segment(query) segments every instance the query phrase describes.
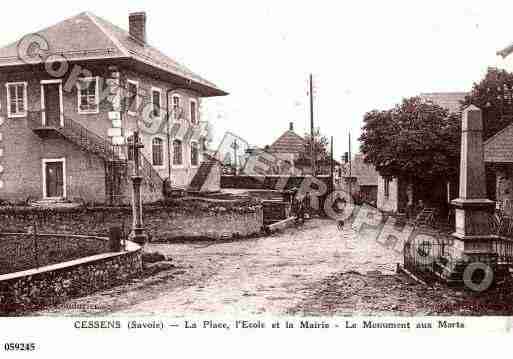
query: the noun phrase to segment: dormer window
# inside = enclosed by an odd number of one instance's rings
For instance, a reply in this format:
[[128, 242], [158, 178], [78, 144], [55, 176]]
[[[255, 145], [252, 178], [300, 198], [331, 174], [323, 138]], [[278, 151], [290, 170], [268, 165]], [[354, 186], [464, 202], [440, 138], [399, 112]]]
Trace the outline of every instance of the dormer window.
[[99, 113], [99, 84], [97, 76], [92, 78], [85, 78], [79, 79], [77, 84], [78, 90], [78, 112], [81, 114]]

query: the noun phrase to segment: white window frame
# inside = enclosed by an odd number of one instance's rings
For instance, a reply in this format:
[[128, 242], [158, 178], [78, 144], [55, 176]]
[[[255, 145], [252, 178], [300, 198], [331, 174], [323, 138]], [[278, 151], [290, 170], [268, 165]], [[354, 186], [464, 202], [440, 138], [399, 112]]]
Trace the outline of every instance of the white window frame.
[[[198, 105], [198, 101], [195, 99], [190, 99], [189, 104], [189, 109], [190, 123], [195, 126], [199, 125], [199, 116]], [[193, 124], [192, 119], [192, 112], [193, 114], [192, 108], [192, 104], [194, 103], [195, 105], [195, 120], [196, 120]]]
[[53, 80], [42, 80], [40, 81], [41, 87], [41, 98], [42, 120], [42, 125], [45, 126], [46, 124], [46, 107], [45, 98], [44, 85], [51, 84], [58, 84], [59, 86], [59, 90], [60, 112], [60, 125], [64, 127], [64, 119], [63, 98], [62, 83], [62, 79], [55, 79]]
[[[184, 141], [178, 138], [174, 138], [171, 143], [171, 162], [172, 168], [185, 168], [185, 164], [186, 156], [184, 149]], [[180, 141], [181, 145], [182, 163], [183, 164], [178, 164], [180, 165], [174, 163], [174, 142], [176, 141]]]
[[[151, 163], [154, 168], [156, 168], [160, 169], [165, 168], [166, 164], [166, 150], [165, 141], [162, 137], [157, 135], [158, 136], [153, 136], [151, 140]], [[162, 141], [162, 165], [154, 165], [153, 162], [153, 141], [158, 138]]]
[[[183, 111], [183, 106], [181, 106], [182, 100], [182, 96], [178, 94], [173, 94], [171, 97], [171, 109], [173, 116], [173, 122], [180, 122], [181, 120], [181, 119], [176, 117], [174, 112], [174, 98], [178, 98], [179, 99], [178, 106], [180, 110], [180, 107]], [[182, 112], [182, 116], [183, 118], [183, 114]]]
[[[77, 81], [77, 97], [78, 101], [77, 103], [78, 113], [81, 114], [98, 114], [100, 105], [99, 100], [99, 76], [94, 76], [96, 77], [86, 77], [78, 78]], [[83, 82], [90, 82], [92, 81], [96, 81], [95, 92], [95, 96], [96, 110], [83, 110], [80, 108], [81, 100], [81, 88], [80, 83]]]
[[[191, 141], [190, 144], [190, 148], [189, 159], [191, 167], [191, 168], [195, 168], [199, 167], [201, 163], [200, 156], [201, 151], [200, 150], [200, 144], [196, 141]], [[193, 144], [195, 144], [197, 149], [197, 163], [195, 166], [192, 162], [192, 154]]]
[[[25, 82], [10, 82], [5, 84], [6, 88], [7, 102], [7, 108], [8, 118], [22, 118], [27, 117], [28, 111], [28, 96], [27, 92], [28, 88], [28, 84], [25, 80]], [[19, 85], [23, 85], [24, 87], [24, 94], [23, 98], [24, 104], [24, 112], [16, 113], [11, 113], [10, 98], [10, 86], [14, 86], [13, 85], [17, 86]]]
[[163, 115], [162, 98], [162, 94], [163, 92], [161, 88], [153, 87], [151, 89], [151, 96], [152, 112], [152, 116], [154, 116], [154, 114], [153, 112], [155, 107], [153, 94], [155, 93], [153, 92], [158, 92], [159, 94], [159, 99], [160, 103], [159, 110], [159, 116], [155, 117], [161, 119]]
[[140, 106], [139, 87], [139, 82], [137, 81], [128, 79], [127, 82], [127, 88], [126, 90], [128, 94], [128, 84], [131, 84], [136, 86], [135, 104], [136, 108], [136, 112], [128, 110], [128, 114], [132, 116], [136, 116], [137, 114], [137, 110], [138, 110]]
[[[66, 165], [66, 161], [65, 157], [61, 157], [63, 158], [43, 158], [42, 161], [42, 177], [43, 195], [43, 199], [49, 199], [66, 198], [67, 196], [67, 186]], [[63, 196], [61, 197], [49, 197], [47, 196], [46, 187], [46, 164], [50, 162], [62, 162], [63, 166]]]

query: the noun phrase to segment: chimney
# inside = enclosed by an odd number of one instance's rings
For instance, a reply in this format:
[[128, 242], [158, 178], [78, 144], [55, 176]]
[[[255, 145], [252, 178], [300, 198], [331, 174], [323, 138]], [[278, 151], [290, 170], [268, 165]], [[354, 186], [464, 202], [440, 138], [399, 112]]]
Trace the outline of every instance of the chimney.
[[289, 129], [290, 131], [294, 131], [294, 126], [293, 122], [290, 122], [289, 125]]
[[137, 12], [129, 14], [129, 34], [134, 38], [142, 43], [146, 43], [146, 12]]

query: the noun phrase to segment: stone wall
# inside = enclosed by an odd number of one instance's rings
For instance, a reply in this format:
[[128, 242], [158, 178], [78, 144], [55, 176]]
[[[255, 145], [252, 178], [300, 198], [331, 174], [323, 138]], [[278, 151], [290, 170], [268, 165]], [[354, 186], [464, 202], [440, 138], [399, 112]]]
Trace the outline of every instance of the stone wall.
[[98, 254], [105, 253], [109, 251], [107, 238], [80, 236], [41, 234], [35, 236], [31, 234], [10, 234], [0, 233], [0, 274], [10, 273], [72, 260]]
[[[263, 214], [261, 205], [253, 202], [227, 201], [211, 201], [198, 199], [169, 202], [164, 204], [144, 207], [143, 214], [144, 226], [154, 242], [188, 238], [213, 238], [247, 236], [259, 233], [263, 225]], [[97, 236], [108, 236], [110, 228], [114, 226], [124, 227], [127, 231], [131, 228], [132, 218], [130, 207], [98, 207], [96, 208], [81, 208], [44, 210], [36, 208], [0, 209], [0, 232], [18, 233], [27, 231], [36, 222], [40, 233], [86, 234]]]
[[107, 288], [126, 281], [142, 272], [142, 262], [141, 247], [129, 242], [128, 252], [103, 254], [45, 267], [39, 269], [5, 275], [0, 275], [0, 315], [14, 315], [49, 305], [54, 305], [73, 297], [86, 295], [101, 289]]
[[[287, 178], [287, 180], [285, 188], [279, 188], [286, 190], [294, 188], [300, 188], [307, 177], [301, 176], [221, 176], [221, 188], [244, 189], [253, 189], [262, 190], [266, 189], [271, 190], [277, 189], [278, 183], [285, 178]], [[318, 176], [317, 179], [323, 182], [327, 185], [329, 185], [331, 177], [329, 176]]]

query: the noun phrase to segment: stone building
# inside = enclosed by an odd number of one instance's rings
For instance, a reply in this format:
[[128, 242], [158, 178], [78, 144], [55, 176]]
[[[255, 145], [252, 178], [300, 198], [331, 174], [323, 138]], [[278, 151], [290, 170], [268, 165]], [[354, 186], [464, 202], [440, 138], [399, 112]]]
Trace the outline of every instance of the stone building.
[[298, 175], [303, 174], [304, 166], [297, 166], [296, 163], [302, 153], [304, 153], [306, 144], [304, 139], [295, 132], [293, 122], [289, 122], [289, 129], [282, 134], [269, 148], [268, 150], [276, 159], [286, 162], [289, 166], [286, 171], [291, 174]]
[[375, 168], [372, 164], [365, 163], [365, 156], [362, 154], [355, 154], [351, 163], [351, 173], [349, 173], [349, 164], [345, 164], [342, 168], [342, 181], [343, 190], [347, 193], [351, 192], [355, 198], [358, 197], [358, 199], [368, 204], [376, 206], [377, 204], [377, 196], [379, 175]]
[[79, 199], [89, 202], [127, 202], [130, 194], [130, 177], [133, 165], [133, 152], [129, 150], [133, 132], [139, 129], [143, 146], [142, 153], [143, 197], [146, 202], [160, 198], [165, 180], [169, 178], [173, 186], [187, 186], [201, 165], [204, 135], [201, 129], [200, 107], [202, 98], [228, 94], [222, 90], [164, 54], [148, 43], [146, 35], [146, 13], [130, 14], [128, 32], [93, 14], [84, 12], [0, 49], [0, 199], [12, 201], [37, 200]]
[[509, 216], [513, 216], [513, 123], [484, 142], [484, 157], [486, 165], [487, 189], [488, 198], [496, 201], [498, 208], [502, 209]]

